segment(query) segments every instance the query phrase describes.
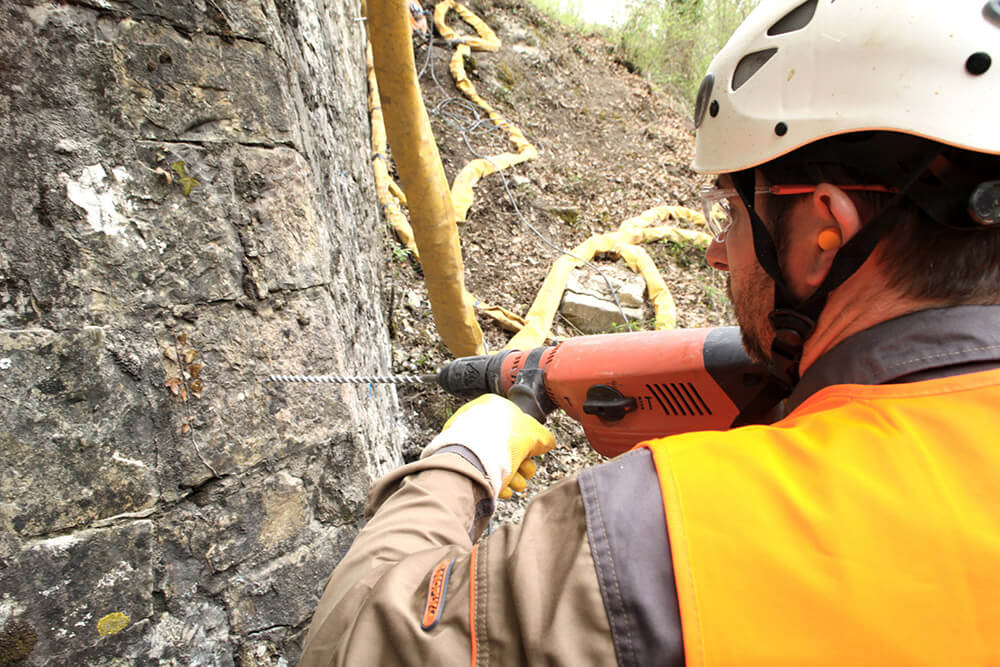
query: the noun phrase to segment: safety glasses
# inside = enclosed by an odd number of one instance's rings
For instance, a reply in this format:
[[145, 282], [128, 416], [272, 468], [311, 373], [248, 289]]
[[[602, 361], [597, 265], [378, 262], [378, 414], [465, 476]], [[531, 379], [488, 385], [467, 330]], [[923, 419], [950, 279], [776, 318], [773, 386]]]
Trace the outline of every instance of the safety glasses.
[[[734, 220], [733, 210], [742, 203], [736, 188], [706, 187], [700, 192], [706, 224], [714, 238], [721, 241], [732, 225]], [[754, 191], [755, 195], [773, 195], [777, 196], [810, 194], [816, 191], [818, 185], [771, 185], [769, 186], [758, 186]], [[895, 188], [882, 185], [842, 185], [836, 187], [846, 191], [864, 191], [890, 193], [898, 192]]]

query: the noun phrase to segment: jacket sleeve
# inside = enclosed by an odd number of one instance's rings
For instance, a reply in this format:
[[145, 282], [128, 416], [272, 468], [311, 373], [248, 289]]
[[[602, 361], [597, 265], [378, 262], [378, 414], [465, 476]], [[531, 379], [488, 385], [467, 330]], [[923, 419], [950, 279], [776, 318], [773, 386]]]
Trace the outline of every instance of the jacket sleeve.
[[474, 543], [488, 520], [493, 501], [483, 475], [472, 463], [453, 453], [444, 453], [407, 465], [377, 482], [369, 493], [368, 522], [330, 578], [308, 631], [301, 665], [428, 665], [614, 664], [615, 656], [608, 620], [589, 547], [583, 503], [575, 477], [543, 493], [531, 503], [520, 526], [506, 525]]

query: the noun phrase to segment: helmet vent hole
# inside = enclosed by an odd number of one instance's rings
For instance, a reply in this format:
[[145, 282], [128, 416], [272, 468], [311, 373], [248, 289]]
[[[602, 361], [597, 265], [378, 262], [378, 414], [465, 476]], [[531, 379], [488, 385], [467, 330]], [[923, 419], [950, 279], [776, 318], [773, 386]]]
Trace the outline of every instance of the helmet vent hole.
[[719, 104], [717, 100], [713, 100], [709, 108], [709, 113], [713, 118], [717, 116], [719, 112]]
[[[696, 129], [702, 124], [708, 106], [708, 102], [711, 97], [713, 91], [715, 78], [713, 74], [709, 73], [703, 80], [699, 88], [696, 99], [694, 124]], [[713, 112], [712, 117], [716, 116]]]
[[984, 17], [1000, 28], [1000, 0], [989, 0], [983, 10]]
[[774, 36], [793, 32], [801, 29], [810, 23], [815, 13], [818, 4], [818, 0], [807, 0], [788, 13], [769, 28], [767, 32], [767, 36]]
[[990, 55], [984, 52], [978, 52], [969, 56], [965, 65], [968, 72], [973, 75], [980, 75], [986, 72], [990, 67], [992, 62]]
[[788, 133], [788, 128], [787, 124], [783, 122], [778, 122], [774, 129], [776, 136], [783, 136]]
[[776, 48], [771, 48], [747, 54], [743, 57], [735, 68], [732, 76], [731, 89], [735, 91], [748, 81], [752, 77], [774, 56], [778, 49]]

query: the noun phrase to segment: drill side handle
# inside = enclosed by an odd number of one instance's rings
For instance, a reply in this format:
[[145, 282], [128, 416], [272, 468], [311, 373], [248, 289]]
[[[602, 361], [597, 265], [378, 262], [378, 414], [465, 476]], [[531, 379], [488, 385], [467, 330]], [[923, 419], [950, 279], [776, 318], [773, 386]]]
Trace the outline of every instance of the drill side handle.
[[544, 369], [537, 368], [520, 370], [516, 381], [507, 394], [507, 398], [520, 407], [522, 411], [544, 424], [547, 415], [558, 407], [548, 397], [545, 387]]
[[541, 366], [542, 357], [550, 348], [539, 347], [531, 350], [524, 357], [523, 364], [517, 374], [514, 382], [506, 396], [525, 412], [543, 424], [547, 415], [557, 408], [556, 404], [549, 398], [545, 382], [546, 378], [545, 371]]

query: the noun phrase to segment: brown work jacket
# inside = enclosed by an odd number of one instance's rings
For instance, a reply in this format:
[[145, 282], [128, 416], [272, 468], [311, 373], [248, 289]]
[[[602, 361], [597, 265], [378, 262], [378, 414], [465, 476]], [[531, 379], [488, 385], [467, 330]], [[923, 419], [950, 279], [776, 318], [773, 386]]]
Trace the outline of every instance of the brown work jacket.
[[[487, 521], [477, 517], [476, 507], [491, 502], [485, 478], [476, 466], [454, 453], [442, 453], [403, 467], [377, 482], [370, 492], [367, 510], [368, 522], [332, 576], [312, 621], [301, 665], [435, 665], [616, 664], [610, 626], [590, 548], [581, 490], [576, 477], [556, 485], [530, 504], [520, 525], [504, 525], [478, 541]], [[422, 626], [432, 573], [440, 563], [454, 557], [436, 625], [427, 631]], [[663, 525], [662, 510], [653, 506], [653, 516]]]
[[[529, 505], [521, 525], [506, 525], [483, 537], [493, 505], [482, 470], [461, 452], [447, 451], [403, 467], [377, 482], [370, 491], [366, 513], [368, 522], [329, 580], [307, 635], [301, 665], [682, 665], [684, 652], [670, 549], [658, 479], [649, 450], [639, 449], [578, 474], [542, 494]], [[999, 367], [1000, 363], [1000, 307], [968, 306], [924, 311], [884, 323], [844, 341], [811, 367], [790, 400], [789, 410], [819, 389], [833, 384], [909, 382]]]

